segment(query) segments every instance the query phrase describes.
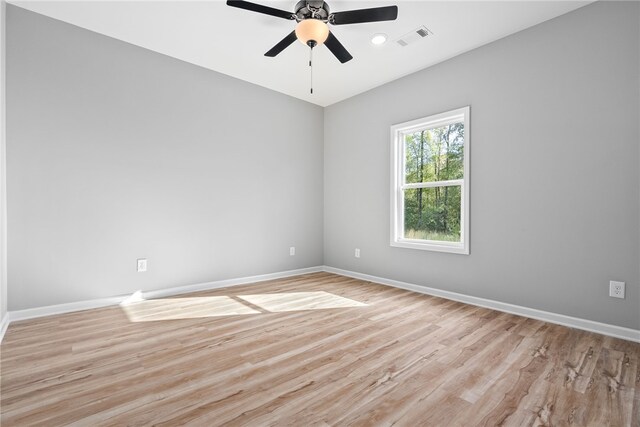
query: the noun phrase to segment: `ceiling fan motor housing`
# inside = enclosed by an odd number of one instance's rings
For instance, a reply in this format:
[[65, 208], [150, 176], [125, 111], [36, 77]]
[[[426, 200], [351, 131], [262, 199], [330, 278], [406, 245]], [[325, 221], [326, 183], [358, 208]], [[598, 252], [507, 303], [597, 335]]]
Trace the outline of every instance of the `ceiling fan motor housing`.
[[308, 19], [317, 19], [326, 22], [329, 20], [330, 11], [329, 6], [325, 1], [319, 0], [302, 0], [297, 3], [295, 7], [295, 17], [298, 22]]

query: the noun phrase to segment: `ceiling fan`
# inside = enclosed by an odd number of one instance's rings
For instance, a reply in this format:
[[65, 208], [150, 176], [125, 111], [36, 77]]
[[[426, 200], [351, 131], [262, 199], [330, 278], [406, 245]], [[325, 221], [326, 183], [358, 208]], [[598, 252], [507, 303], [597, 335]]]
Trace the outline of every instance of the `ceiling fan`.
[[330, 31], [327, 24], [339, 25], [396, 20], [398, 12], [397, 6], [391, 6], [353, 10], [331, 13], [327, 2], [320, 0], [304, 0], [297, 2], [294, 13], [246, 1], [236, 0], [227, 0], [227, 5], [251, 11], [269, 15], [289, 20], [295, 20], [297, 24], [295, 29], [271, 49], [265, 53], [265, 56], [274, 57], [290, 45], [297, 39], [311, 48], [324, 43], [327, 47], [340, 62], [344, 63], [354, 58]]

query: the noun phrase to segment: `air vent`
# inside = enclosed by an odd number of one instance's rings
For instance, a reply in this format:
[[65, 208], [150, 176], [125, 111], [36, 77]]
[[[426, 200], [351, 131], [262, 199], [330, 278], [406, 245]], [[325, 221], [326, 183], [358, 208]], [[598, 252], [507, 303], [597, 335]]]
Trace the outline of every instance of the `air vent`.
[[420, 40], [427, 37], [428, 35], [433, 34], [429, 29], [424, 26], [421, 26], [406, 34], [400, 38], [396, 40], [396, 43], [403, 47], [407, 46]]

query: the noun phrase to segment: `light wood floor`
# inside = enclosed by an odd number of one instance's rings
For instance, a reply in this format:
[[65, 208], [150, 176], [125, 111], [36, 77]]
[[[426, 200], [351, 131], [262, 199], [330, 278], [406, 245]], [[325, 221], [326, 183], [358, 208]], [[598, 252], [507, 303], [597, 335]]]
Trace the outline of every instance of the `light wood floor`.
[[319, 273], [263, 283], [146, 302], [48, 317], [11, 324], [1, 346], [1, 426], [193, 425], [200, 426], [334, 425], [473, 426], [477, 425], [546, 426], [640, 426], [640, 345], [591, 333], [325, 273]]

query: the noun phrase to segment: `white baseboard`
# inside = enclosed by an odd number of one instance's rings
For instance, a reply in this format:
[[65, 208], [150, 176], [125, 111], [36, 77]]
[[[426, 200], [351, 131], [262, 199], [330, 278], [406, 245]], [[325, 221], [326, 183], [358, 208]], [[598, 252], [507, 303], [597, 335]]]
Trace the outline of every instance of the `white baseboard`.
[[[640, 342], [640, 330], [632, 329], [564, 315], [462, 294], [413, 284], [351, 271], [327, 266], [312, 267], [253, 276], [209, 282], [185, 286], [142, 292], [142, 297], [146, 299], [158, 298], [199, 291], [209, 290], [265, 281], [323, 271], [425, 294], [435, 296], [518, 315], [557, 324], [636, 342]], [[132, 295], [123, 295], [112, 297], [62, 304], [8, 312], [0, 323], [0, 343], [10, 322], [52, 315], [103, 307], [120, 304]]]
[[2, 319], [0, 321], [0, 343], [1, 343], [7, 329], [10, 322], [9, 317], [9, 313], [6, 313]]
[[267, 274], [237, 278], [184, 286], [144, 292], [142, 294], [143, 298], [148, 299], [160, 298], [170, 296], [200, 291], [209, 290], [247, 284], [260, 282], [288, 277], [318, 272], [325, 271], [323, 266], [312, 267], [285, 271]]
[[640, 330], [622, 327], [550, 312], [535, 309], [511, 304], [428, 287], [413, 284], [351, 271], [325, 266], [323, 271], [345, 276], [412, 291], [487, 308], [570, 327], [636, 342], [640, 342]]
[[[203, 283], [177, 287], [142, 292], [142, 297], [146, 299], [160, 298], [175, 295], [199, 291], [215, 289], [282, 278], [317, 272], [324, 271], [322, 266], [311, 267], [266, 274]], [[131, 294], [97, 299], [47, 306], [13, 311], [8, 312], [3, 321], [3, 333], [9, 323], [17, 321], [41, 317], [109, 306], [118, 305], [131, 296]]]

